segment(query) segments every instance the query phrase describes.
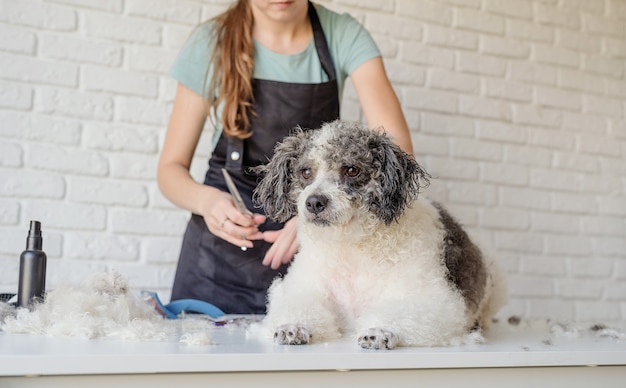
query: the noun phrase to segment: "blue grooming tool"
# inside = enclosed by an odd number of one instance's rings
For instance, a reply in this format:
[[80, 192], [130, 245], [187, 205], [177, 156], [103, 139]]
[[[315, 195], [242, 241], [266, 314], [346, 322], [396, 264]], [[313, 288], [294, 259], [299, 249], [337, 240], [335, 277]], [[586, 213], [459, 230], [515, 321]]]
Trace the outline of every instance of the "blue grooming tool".
[[179, 314], [184, 311], [186, 312], [199, 313], [207, 315], [214, 319], [217, 319], [225, 315], [223, 311], [217, 307], [207, 302], [193, 299], [184, 299], [173, 301], [166, 305], [163, 305], [156, 292], [142, 290], [141, 295], [147, 302], [152, 304], [159, 313], [169, 319], [177, 319]]

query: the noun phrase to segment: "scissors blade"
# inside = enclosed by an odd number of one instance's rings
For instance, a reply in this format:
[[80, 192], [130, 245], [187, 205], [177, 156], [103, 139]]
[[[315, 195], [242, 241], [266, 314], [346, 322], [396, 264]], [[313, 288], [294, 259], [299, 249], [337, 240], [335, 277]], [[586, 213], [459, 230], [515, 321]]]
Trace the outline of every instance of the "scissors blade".
[[254, 214], [249, 210], [248, 210], [235, 184], [230, 175], [226, 169], [222, 168], [221, 170], [230, 193], [233, 197], [236, 205], [240, 212], [251, 216]]

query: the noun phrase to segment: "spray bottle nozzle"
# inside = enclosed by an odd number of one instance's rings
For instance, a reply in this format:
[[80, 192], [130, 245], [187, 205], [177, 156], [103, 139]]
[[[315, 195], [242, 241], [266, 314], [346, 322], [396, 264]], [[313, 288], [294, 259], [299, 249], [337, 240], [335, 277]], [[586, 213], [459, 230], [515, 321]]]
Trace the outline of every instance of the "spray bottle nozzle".
[[41, 223], [38, 221], [32, 220], [30, 221], [30, 225], [29, 234], [32, 235], [41, 235]]
[[27, 242], [27, 249], [36, 250], [42, 250], [42, 243], [41, 224], [39, 221], [31, 220], [30, 223], [30, 228], [28, 233]]

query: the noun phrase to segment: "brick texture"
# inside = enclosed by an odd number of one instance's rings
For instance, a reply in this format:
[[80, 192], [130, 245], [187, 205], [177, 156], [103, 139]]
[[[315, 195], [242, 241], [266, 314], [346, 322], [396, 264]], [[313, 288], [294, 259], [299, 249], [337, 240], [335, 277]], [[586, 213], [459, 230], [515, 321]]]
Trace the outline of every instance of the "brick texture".
[[[352, 14], [370, 30], [384, 57], [389, 76], [400, 99], [411, 130], [416, 157], [435, 177], [425, 193], [442, 203], [498, 256], [510, 278], [511, 298], [503, 313], [560, 319], [626, 321], [626, 37], [626, 5], [620, 0], [575, 1], [515, 0], [393, 0], [387, 1], [319, 0], [331, 9]], [[19, 254], [23, 248], [29, 219], [43, 222], [44, 245], [49, 257], [49, 288], [61, 281], [80, 281], [87, 273], [113, 267], [125, 274], [136, 288], [154, 288], [167, 302], [184, 227], [190, 214], [173, 206], [159, 192], [155, 182], [157, 160], [177, 84], [165, 74], [192, 27], [229, 6], [230, 0], [0, 0], [0, 292], [16, 291]], [[202, 180], [210, 145], [209, 126], [192, 163], [192, 176]], [[350, 120], [363, 118], [353, 86], [347, 84], [341, 113]]]

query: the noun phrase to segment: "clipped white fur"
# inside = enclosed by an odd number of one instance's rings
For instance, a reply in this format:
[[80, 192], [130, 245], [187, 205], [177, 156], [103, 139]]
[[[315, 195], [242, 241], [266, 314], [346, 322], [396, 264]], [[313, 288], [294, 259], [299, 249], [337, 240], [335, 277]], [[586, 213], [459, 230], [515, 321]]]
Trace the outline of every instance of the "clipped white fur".
[[0, 319], [0, 329], [8, 333], [33, 334], [53, 336], [72, 336], [86, 338], [106, 338], [130, 341], [162, 341], [177, 340], [192, 345], [210, 345], [210, 335], [205, 331], [210, 330], [211, 323], [193, 319], [168, 320], [156, 312], [152, 305], [130, 291], [127, 281], [116, 271], [94, 273], [86, 279], [85, 284], [80, 286], [67, 284], [60, 285], [47, 293], [43, 303], [34, 304], [31, 309], [18, 308], [4, 316], [3, 323]]

